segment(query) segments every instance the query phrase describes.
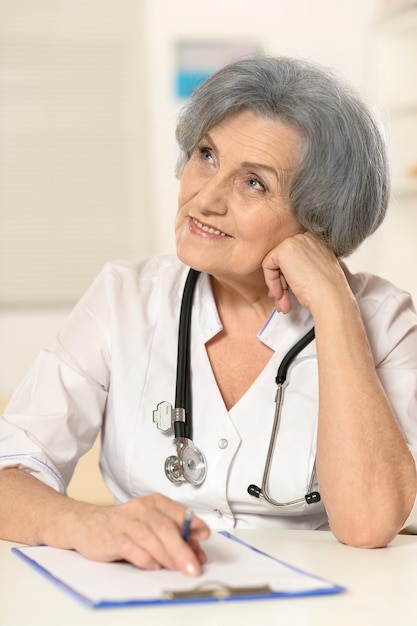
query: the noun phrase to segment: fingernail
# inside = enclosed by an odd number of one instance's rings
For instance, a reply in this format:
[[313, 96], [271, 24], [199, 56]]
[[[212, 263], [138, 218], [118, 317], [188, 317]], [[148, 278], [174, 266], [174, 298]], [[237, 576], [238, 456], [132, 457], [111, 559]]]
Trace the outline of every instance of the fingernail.
[[185, 564], [185, 571], [187, 575], [194, 576], [197, 574], [197, 569], [195, 565], [193, 563], [189, 562]]

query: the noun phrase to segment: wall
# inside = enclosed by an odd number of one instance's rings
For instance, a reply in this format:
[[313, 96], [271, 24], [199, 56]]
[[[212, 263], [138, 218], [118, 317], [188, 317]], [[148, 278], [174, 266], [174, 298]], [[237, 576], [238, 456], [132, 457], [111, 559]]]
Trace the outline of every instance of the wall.
[[152, 189], [149, 185], [147, 67], [142, 29], [144, 4], [137, 0], [0, 0], [0, 147], [0, 228], [2, 235], [0, 250], [0, 396], [8, 394], [15, 386], [41, 347], [47, 346], [71, 308], [106, 261], [117, 258], [133, 259], [153, 251]]
[[[176, 204], [177, 183], [173, 175], [176, 152], [174, 136], [175, 122], [182, 101], [175, 96], [173, 77], [176, 67], [176, 43], [186, 40], [248, 40], [258, 42], [267, 53], [295, 55], [310, 58], [333, 68], [354, 85], [374, 104], [374, 81], [373, 26], [378, 2], [374, 0], [315, 0], [257, 0], [256, 4], [247, 0], [213, 0], [209, 3], [184, 0], [38, 0], [35, 7], [31, 0], [0, 0], [0, 34], [18, 32], [20, 43], [25, 36], [29, 41], [43, 32], [45, 37], [108, 38], [114, 33], [119, 41], [125, 41], [124, 51], [123, 80], [116, 78], [108, 86], [109, 91], [114, 90], [120, 95], [109, 122], [112, 129], [118, 125], [129, 139], [129, 157], [122, 163], [120, 176], [111, 177], [111, 172], [106, 173], [115, 187], [108, 201], [108, 184], [101, 186], [99, 179], [91, 195], [99, 213], [104, 203], [107, 211], [120, 209], [119, 198], [129, 205], [129, 211], [139, 217], [127, 230], [137, 233], [138, 239], [132, 244], [122, 243], [120, 256], [130, 258], [152, 252], [174, 251], [173, 222]], [[3, 308], [0, 312], [0, 395], [8, 394], [19, 381], [41, 346], [47, 346], [72, 306], [71, 302], [64, 306], [52, 308]], [[413, 243], [404, 240], [402, 212], [396, 211], [377, 235], [352, 258], [351, 265], [383, 273], [417, 295], [417, 286], [407, 259]], [[86, 286], [93, 276], [92, 269], [77, 268]], [[66, 190], [84, 183], [73, 176], [68, 178]], [[94, 240], [100, 241], [99, 219], [94, 226]], [[105, 71], [107, 61], [104, 57], [97, 71]], [[127, 200], [125, 191], [126, 180], [132, 192]], [[415, 216], [408, 207], [409, 218], [414, 227]], [[53, 200], [60, 205], [59, 188]], [[36, 215], [36, 196], [31, 201]], [[123, 125], [115, 119], [125, 115]], [[141, 220], [151, 214], [152, 221]], [[78, 249], [74, 245], [74, 259]], [[71, 108], [67, 113], [71, 121]]]

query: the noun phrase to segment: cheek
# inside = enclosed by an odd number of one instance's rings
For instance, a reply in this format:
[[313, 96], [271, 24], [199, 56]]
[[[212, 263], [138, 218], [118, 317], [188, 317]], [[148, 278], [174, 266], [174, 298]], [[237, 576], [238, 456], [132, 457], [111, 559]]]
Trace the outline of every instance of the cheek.
[[271, 215], [270, 219], [265, 219], [265, 215], [258, 221], [258, 229], [253, 228], [252, 235], [254, 238], [264, 242], [264, 248], [270, 250], [281, 243], [285, 239], [293, 236], [304, 231], [303, 229], [293, 215], [285, 210], [279, 218]]

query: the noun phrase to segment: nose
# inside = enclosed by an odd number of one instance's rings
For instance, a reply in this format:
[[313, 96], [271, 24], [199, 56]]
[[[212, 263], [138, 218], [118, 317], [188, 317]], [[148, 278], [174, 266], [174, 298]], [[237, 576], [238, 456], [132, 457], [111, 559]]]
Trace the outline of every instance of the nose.
[[195, 198], [198, 209], [204, 214], [212, 213], [223, 214], [227, 212], [228, 198], [228, 188], [227, 181], [218, 173], [207, 180], [206, 180], [199, 190]]

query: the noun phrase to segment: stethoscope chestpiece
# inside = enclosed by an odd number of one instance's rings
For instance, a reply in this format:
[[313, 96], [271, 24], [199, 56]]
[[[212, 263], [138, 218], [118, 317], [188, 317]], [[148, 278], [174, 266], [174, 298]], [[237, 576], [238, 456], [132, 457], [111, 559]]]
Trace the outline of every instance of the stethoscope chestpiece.
[[185, 410], [182, 408], [175, 408], [169, 403], [164, 401], [158, 404], [157, 408], [153, 411], [153, 420], [159, 429], [167, 433], [174, 427], [175, 435], [173, 442], [177, 450], [177, 455], [170, 456], [166, 459], [164, 467], [166, 475], [170, 481], [177, 484], [187, 481], [194, 485], [200, 485], [205, 480], [207, 473], [207, 463], [204, 455], [198, 447], [194, 445], [191, 439], [185, 436]]
[[203, 483], [207, 474], [207, 463], [204, 455], [198, 447], [193, 444], [190, 439], [177, 437], [173, 440], [177, 448], [177, 456], [173, 455], [167, 458], [165, 462], [165, 473], [170, 482], [179, 483], [186, 481], [196, 486]]
[[199, 448], [192, 443], [188, 443], [182, 450], [181, 461], [184, 475], [189, 482], [195, 485], [200, 485], [205, 480], [207, 473], [207, 463], [205, 457]]

